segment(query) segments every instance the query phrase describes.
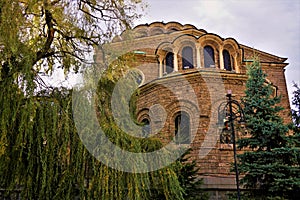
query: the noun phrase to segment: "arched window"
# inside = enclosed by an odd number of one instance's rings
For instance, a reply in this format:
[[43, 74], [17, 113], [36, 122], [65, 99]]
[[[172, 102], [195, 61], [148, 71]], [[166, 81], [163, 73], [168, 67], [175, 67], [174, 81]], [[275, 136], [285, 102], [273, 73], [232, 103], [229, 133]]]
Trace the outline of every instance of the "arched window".
[[130, 80], [134, 80], [137, 85], [139, 86], [143, 84], [145, 76], [144, 75], [142, 71], [136, 68], [132, 68], [134, 69], [129, 70], [126, 75], [126, 77], [132, 79]]
[[143, 137], [148, 137], [149, 136], [151, 132], [150, 121], [146, 118], [145, 117], [142, 121], [143, 128], [142, 129]]
[[232, 70], [231, 59], [230, 53], [226, 50], [223, 50], [223, 54], [224, 68], [225, 69], [228, 71], [231, 71]]
[[191, 140], [190, 133], [190, 119], [188, 114], [184, 112], [181, 112], [176, 116], [175, 121], [175, 140], [176, 144], [190, 144]]
[[166, 67], [166, 73], [169, 73], [173, 72], [174, 68], [174, 54], [172, 52], [168, 52], [165, 59]]
[[191, 47], [187, 46], [183, 48], [182, 51], [182, 69], [187, 69], [194, 68], [193, 63], [193, 49]]
[[215, 67], [214, 53], [214, 49], [210, 46], [205, 46], [204, 49], [204, 64], [205, 68], [214, 67]]

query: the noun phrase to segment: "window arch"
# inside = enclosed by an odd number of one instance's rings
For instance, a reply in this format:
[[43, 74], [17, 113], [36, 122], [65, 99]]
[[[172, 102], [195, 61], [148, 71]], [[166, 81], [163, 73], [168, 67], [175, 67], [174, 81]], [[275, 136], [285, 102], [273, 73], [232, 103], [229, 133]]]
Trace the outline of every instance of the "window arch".
[[215, 66], [214, 51], [214, 49], [210, 46], [205, 46], [204, 49], [204, 64], [205, 68], [209, 68], [210, 67]]
[[230, 53], [226, 50], [223, 50], [223, 57], [224, 65], [224, 69], [228, 71], [232, 71], [232, 66]]
[[165, 61], [166, 66], [164, 67], [166, 67], [165, 70], [166, 73], [170, 73], [173, 72], [174, 68], [174, 56], [173, 52], [168, 52], [166, 56]]
[[178, 144], [190, 144], [191, 140], [190, 133], [190, 119], [189, 115], [185, 112], [179, 112], [175, 118], [175, 143]]
[[182, 69], [189, 69], [194, 68], [193, 61], [193, 49], [189, 46], [187, 46], [183, 48], [182, 51]]

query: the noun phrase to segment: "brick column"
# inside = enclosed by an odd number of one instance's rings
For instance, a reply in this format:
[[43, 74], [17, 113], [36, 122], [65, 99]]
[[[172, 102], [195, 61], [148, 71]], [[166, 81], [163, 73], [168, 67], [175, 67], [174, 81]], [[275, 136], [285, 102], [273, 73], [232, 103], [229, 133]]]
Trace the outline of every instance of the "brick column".
[[163, 60], [161, 56], [159, 58], [159, 77], [162, 77], [163, 75]]
[[219, 52], [219, 57], [220, 69], [224, 70], [224, 66], [223, 53], [223, 49], [224, 48], [220, 47]]
[[173, 67], [174, 65], [174, 70], [175, 72], [178, 71], [178, 55], [177, 57], [178, 53], [178, 49], [174, 49], [174, 63]]
[[237, 59], [237, 55], [239, 54], [235, 54], [233, 57], [233, 61], [232, 66], [236, 67], [235, 68], [236, 73], [240, 73], [240, 69], [238, 65]]
[[200, 44], [197, 44], [196, 47], [196, 58], [197, 68], [202, 68], [201, 63], [201, 55], [200, 51], [201, 53], [201, 48]]

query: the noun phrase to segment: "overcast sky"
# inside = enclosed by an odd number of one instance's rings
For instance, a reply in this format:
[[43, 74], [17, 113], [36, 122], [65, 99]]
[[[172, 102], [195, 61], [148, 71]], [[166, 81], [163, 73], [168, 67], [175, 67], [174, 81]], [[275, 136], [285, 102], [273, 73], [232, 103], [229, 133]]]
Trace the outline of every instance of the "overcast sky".
[[182, 24], [191, 24], [200, 29], [204, 29], [208, 32], [217, 34], [224, 38], [231, 37], [237, 40], [237, 42], [281, 57], [288, 58], [289, 65], [286, 68], [286, 77], [290, 98], [292, 89], [292, 80], [300, 85], [300, 1], [296, 0], [143, 0], [148, 2], [148, 7], [144, 16], [140, 20], [136, 21], [136, 25], [158, 21], [163, 22], [176, 21]]

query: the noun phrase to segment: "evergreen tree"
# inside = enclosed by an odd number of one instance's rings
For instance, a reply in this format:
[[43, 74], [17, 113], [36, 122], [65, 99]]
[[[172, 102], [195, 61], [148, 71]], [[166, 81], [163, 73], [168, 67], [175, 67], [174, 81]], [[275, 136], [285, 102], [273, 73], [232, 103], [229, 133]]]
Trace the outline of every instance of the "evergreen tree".
[[191, 149], [190, 149], [184, 153], [177, 161], [177, 167], [175, 171], [178, 177], [180, 184], [184, 191], [184, 199], [187, 200], [205, 200], [209, 198], [208, 193], [205, 193], [201, 187], [203, 183], [203, 179], [199, 179], [198, 174], [198, 172], [200, 168], [197, 167], [196, 162], [195, 160], [191, 161], [190, 162], [190, 157], [189, 155], [191, 151]]
[[299, 86], [295, 83], [294, 84], [295, 91], [293, 93], [294, 95], [292, 100], [292, 104], [294, 107], [291, 112], [292, 112], [292, 116], [293, 122], [291, 125], [291, 129], [293, 130], [296, 140], [298, 148], [299, 146], [300, 148], [300, 90]]
[[238, 147], [247, 150], [242, 154], [238, 156], [239, 160], [238, 169], [243, 174], [241, 182], [245, 187], [251, 189], [251, 197], [265, 199], [275, 197], [291, 199], [295, 198], [299, 189], [299, 173], [300, 175], [299, 163], [296, 156], [299, 155], [299, 149], [295, 148], [293, 143], [287, 134], [288, 130], [288, 126], [284, 124], [282, 119], [279, 115], [282, 108], [277, 105], [280, 101], [280, 97], [273, 97], [274, 93], [270, 85], [266, 81], [266, 75], [263, 71], [259, 62], [256, 58], [252, 64], [248, 66], [247, 71], [248, 79], [246, 85], [245, 96], [242, 100], [248, 129], [250, 130], [250, 137], [243, 138], [238, 141]]

